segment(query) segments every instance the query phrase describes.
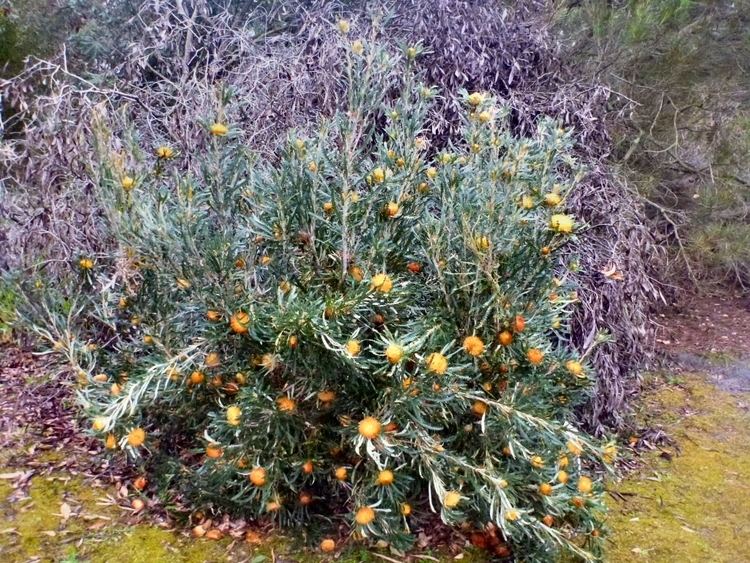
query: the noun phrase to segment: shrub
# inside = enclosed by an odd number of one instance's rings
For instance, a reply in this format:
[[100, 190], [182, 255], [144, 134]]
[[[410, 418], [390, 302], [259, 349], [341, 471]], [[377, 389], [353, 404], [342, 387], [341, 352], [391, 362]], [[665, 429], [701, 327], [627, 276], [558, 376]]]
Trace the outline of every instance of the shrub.
[[[542, 118], [533, 138], [516, 138], [504, 125], [506, 110], [488, 95], [464, 92], [464, 140], [429, 159], [423, 133], [426, 113], [438, 93], [420, 84], [411, 71], [418, 49], [406, 49], [401, 94], [392, 103], [379, 79], [393, 71], [392, 58], [373, 44], [344, 40], [350, 79], [348, 110], [320, 123], [315, 133], [291, 132], [273, 159], [256, 158], [237, 143], [238, 132], [222, 118], [228, 94], [203, 122], [208, 148], [203, 155], [183, 155], [174, 147], [157, 147], [148, 157], [129, 139], [114, 139], [98, 124], [98, 194], [119, 251], [75, 260], [81, 291], [63, 310], [36, 300], [37, 314], [54, 311], [38, 332], [71, 360], [80, 375], [80, 402], [106, 447], [158, 466], [197, 506], [297, 524], [313, 518], [344, 518], [364, 537], [386, 538], [399, 548], [409, 544], [409, 521], [432, 508], [449, 524], [497, 525], [510, 545], [529, 560], [549, 560], [552, 553], [571, 551], [588, 560], [599, 555], [601, 483], [585, 474], [592, 455], [612, 461], [614, 446], [603, 448], [568, 423], [572, 409], [584, 399], [592, 376], [584, 359], [565, 347], [567, 320], [577, 296], [566, 271], [555, 277], [556, 255], [584, 227], [565, 211], [565, 197], [583, 172], [570, 154], [571, 133]], [[180, 172], [183, 157], [201, 158], [200, 175]]]
[[[45, 276], [55, 276], [54, 266], [72, 259], [76, 252], [108, 252], [109, 232], [98, 218], [102, 211], [90, 195], [94, 187], [83, 170], [95, 165], [89, 147], [95, 115], [104, 110], [117, 138], [129, 128], [137, 129], [141, 146], [170, 142], [182, 148], [181, 168], [198, 174], [206, 139], [194, 117], [213, 102], [217, 81], [231, 88], [243, 104], [226, 108], [225, 119], [243, 134], [243, 144], [257, 153], [269, 156], [291, 128], [310, 129], [318, 118], [346, 108], [345, 70], [337, 51], [337, 32], [329, 23], [343, 3], [286, 0], [267, 10], [257, 8], [262, 2], [234, 2], [227, 4], [198, 0], [188, 3], [169, 0], [160, 3], [144, 2], [85, 11], [87, 25], [68, 40], [65, 56], [55, 61], [33, 61], [21, 76], [2, 84], [9, 104], [25, 109], [16, 117], [23, 122], [23, 134], [6, 142], [10, 174], [7, 197], [0, 202], [0, 243], [9, 249], [0, 258], [0, 269], [45, 265]], [[515, 135], [531, 136], [540, 116], [548, 115], [575, 131], [574, 152], [590, 172], [566, 197], [566, 207], [588, 225], [558, 256], [577, 255], [581, 266], [575, 275], [579, 300], [571, 323], [570, 345], [584, 352], [596, 330], [608, 331], [613, 338], [587, 357], [597, 373], [596, 390], [578, 412], [579, 420], [591, 431], [621, 430], [629, 421], [628, 400], [638, 388], [637, 371], [654, 347], [648, 305], [656, 299], [654, 257], [659, 255], [634, 195], [612, 175], [608, 162], [599, 159], [610, 150], [605, 124], [608, 90], [582, 81], [571, 72], [538, 2], [491, 3], [468, 0], [409, 0], [388, 5], [392, 12], [383, 16], [383, 2], [345, 2], [352, 16], [351, 36], [380, 37], [392, 49], [422, 42], [426, 52], [415, 61], [426, 82], [441, 91], [426, 119], [431, 153], [460, 142], [461, 89], [486, 91], [503, 98], [510, 111], [508, 120]], [[81, 79], [64, 72], [72, 57], [84, 63]], [[601, 276], [613, 266], [625, 274], [619, 281]]]

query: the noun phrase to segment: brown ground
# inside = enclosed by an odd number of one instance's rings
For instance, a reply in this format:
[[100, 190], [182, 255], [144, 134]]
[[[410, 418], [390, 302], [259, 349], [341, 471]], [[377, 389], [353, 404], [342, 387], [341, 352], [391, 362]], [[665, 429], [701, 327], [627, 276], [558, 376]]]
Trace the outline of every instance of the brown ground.
[[690, 353], [695, 354], [725, 353], [734, 356], [750, 355], [750, 297], [739, 294], [720, 297], [701, 297], [685, 295], [681, 297], [680, 302], [672, 311], [659, 315], [657, 322], [659, 326], [657, 333], [657, 342], [662, 350], [668, 354]]

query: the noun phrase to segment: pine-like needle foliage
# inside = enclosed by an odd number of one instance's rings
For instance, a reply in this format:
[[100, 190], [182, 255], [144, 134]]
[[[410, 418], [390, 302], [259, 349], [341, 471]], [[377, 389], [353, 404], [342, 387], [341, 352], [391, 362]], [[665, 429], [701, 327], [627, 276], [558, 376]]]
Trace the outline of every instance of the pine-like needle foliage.
[[[584, 360], [565, 348], [566, 319], [577, 296], [563, 275], [555, 279], [556, 253], [581, 227], [565, 211], [565, 197], [582, 172], [570, 154], [571, 134], [542, 119], [534, 138], [514, 138], [504, 126], [504, 107], [487, 95], [465, 93], [464, 143], [433, 155], [422, 135], [427, 111], [438, 93], [420, 85], [411, 72], [418, 49], [406, 49], [401, 64], [374, 45], [344, 41], [350, 77], [349, 108], [310, 133], [292, 132], [274, 161], [259, 161], [243, 149], [220, 110], [206, 121], [206, 134], [213, 139], [199, 178], [180, 174], [178, 150], [159, 146], [151, 158], [132, 148], [114, 154], [115, 141], [100, 127], [100, 196], [121, 249], [117, 255], [81, 259], [82, 295], [66, 316], [52, 314], [42, 333], [80, 370], [82, 407], [93, 418], [93, 433], [142, 462], [159, 456], [161, 469], [199, 505], [298, 525], [312, 518], [346, 518], [356, 533], [407, 545], [411, 520], [432, 509], [450, 524], [494, 525], [526, 560], [548, 560], [559, 551], [572, 551], [589, 560], [599, 555], [602, 484], [585, 474], [587, 456], [613, 458], [615, 448], [598, 446], [568, 423], [570, 410], [584, 398], [591, 376]], [[388, 105], [383, 79], [403, 64], [402, 95]], [[85, 343], [94, 326], [102, 337], [97, 346]]]

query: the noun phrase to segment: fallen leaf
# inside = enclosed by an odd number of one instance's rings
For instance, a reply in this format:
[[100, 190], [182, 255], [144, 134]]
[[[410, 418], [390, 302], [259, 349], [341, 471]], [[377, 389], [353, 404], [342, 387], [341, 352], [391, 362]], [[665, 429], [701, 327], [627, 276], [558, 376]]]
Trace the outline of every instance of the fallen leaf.
[[83, 519], [88, 521], [93, 520], [110, 520], [113, 519], [107, 516], [96, 514], [85, 514], [80, 516]]
[[64, 501], [61, 505], [60, 510], [60, 514], [63, 520], [63, 522], [68, 520], [71, 516], [72, 514], [72, 510], [69, 504], [65, 502]]
[[624, 277], [622, 273], [617, 270], [615, 264], [611, 263], [599, 272], [609, 279], [617, 281], [623, 281]]

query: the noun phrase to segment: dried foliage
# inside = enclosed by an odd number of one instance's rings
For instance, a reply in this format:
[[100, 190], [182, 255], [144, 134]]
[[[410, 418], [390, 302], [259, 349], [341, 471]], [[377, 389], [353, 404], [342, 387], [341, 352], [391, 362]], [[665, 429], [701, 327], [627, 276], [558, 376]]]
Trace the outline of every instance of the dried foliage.
[[[411, 0], [392, 4], [393, 16], [384, 22], [385, 36], [378, 37], [370, 22], [383, 16], [371, 3], [351, 9], [332, 2], [284, 2], [282, 7], [252, 11], [247, 19], [202, 2], [147, 2], [123, 29], [132, 29], [132, 39], [116, 58], [123, 62], [91, 82], [68, 74], [64, 58], [52, 63], [35, 61], [19, 79], [5, 85], [26, 122], [25, 134], [2, 149], [15, 161], [7, 183], [12, 193], [3, 203], [2, 216], [9, 226], [2, 235], [12, 264], [71, 262], [82, 249], [95, 255], [109, 237], [91, 202], [85, 171], [91, 166], [92, 116], [106, 117], [116, 136], [124, 134], [131, 121], [144, 151], [165, 141], [183, 147], [179, 164], [188, 170], [196, 167], [192, 155], [203, 149], [198, 120], [214, 114], [223, 89], [231, 90], [236, 101], [225, 106], [226, 118], [244, 131], [246, 145], [257, 153], [270, 155], [289, 126], [308, 130], [320, 114], [327, 115], [344, 105], [343, 66], [334, 45], [332, 22], [344, 9], [352, 22], [352, 38], [385, 40], [400, 51], [403, 42], [421, 42], [427, 53], [418, 61], [428, 80], [445, 94], [430, 117], [433, 146], [446, 146], [456, 132], [458, 111], [457, 89], [486, 90], [502, 98], [511, 109], [511, 124], [519, 135], [535, 130], [538, 115], [550, 115], [576, 130], [578, 155], [590, 172], [570, 198], [570, 208], [590, 225], [573, 250], [581, 262], [580, 300], [571, 343], [582, 351], [602, 329], [611, 333], [615, 341], [599, 348], [593, 360], [599, 374], [598, 387], [581, 416], [592, 431], [621, 427], [625, 422], [628, 398], [638, 386], [636, 370], [650, 350], [649, 304], [659, 295], [652, 281], [653, 258], [658, 253], [644, 225], [638, 200], [606, 166], [609, 142], [601, 117], [609, 91], [574, 78], [560, 57], [554, 40], [548, 35], [539, 2], [513, 8], [480, 2]], [[31, 96], [43, 84], [44, 95]]]

